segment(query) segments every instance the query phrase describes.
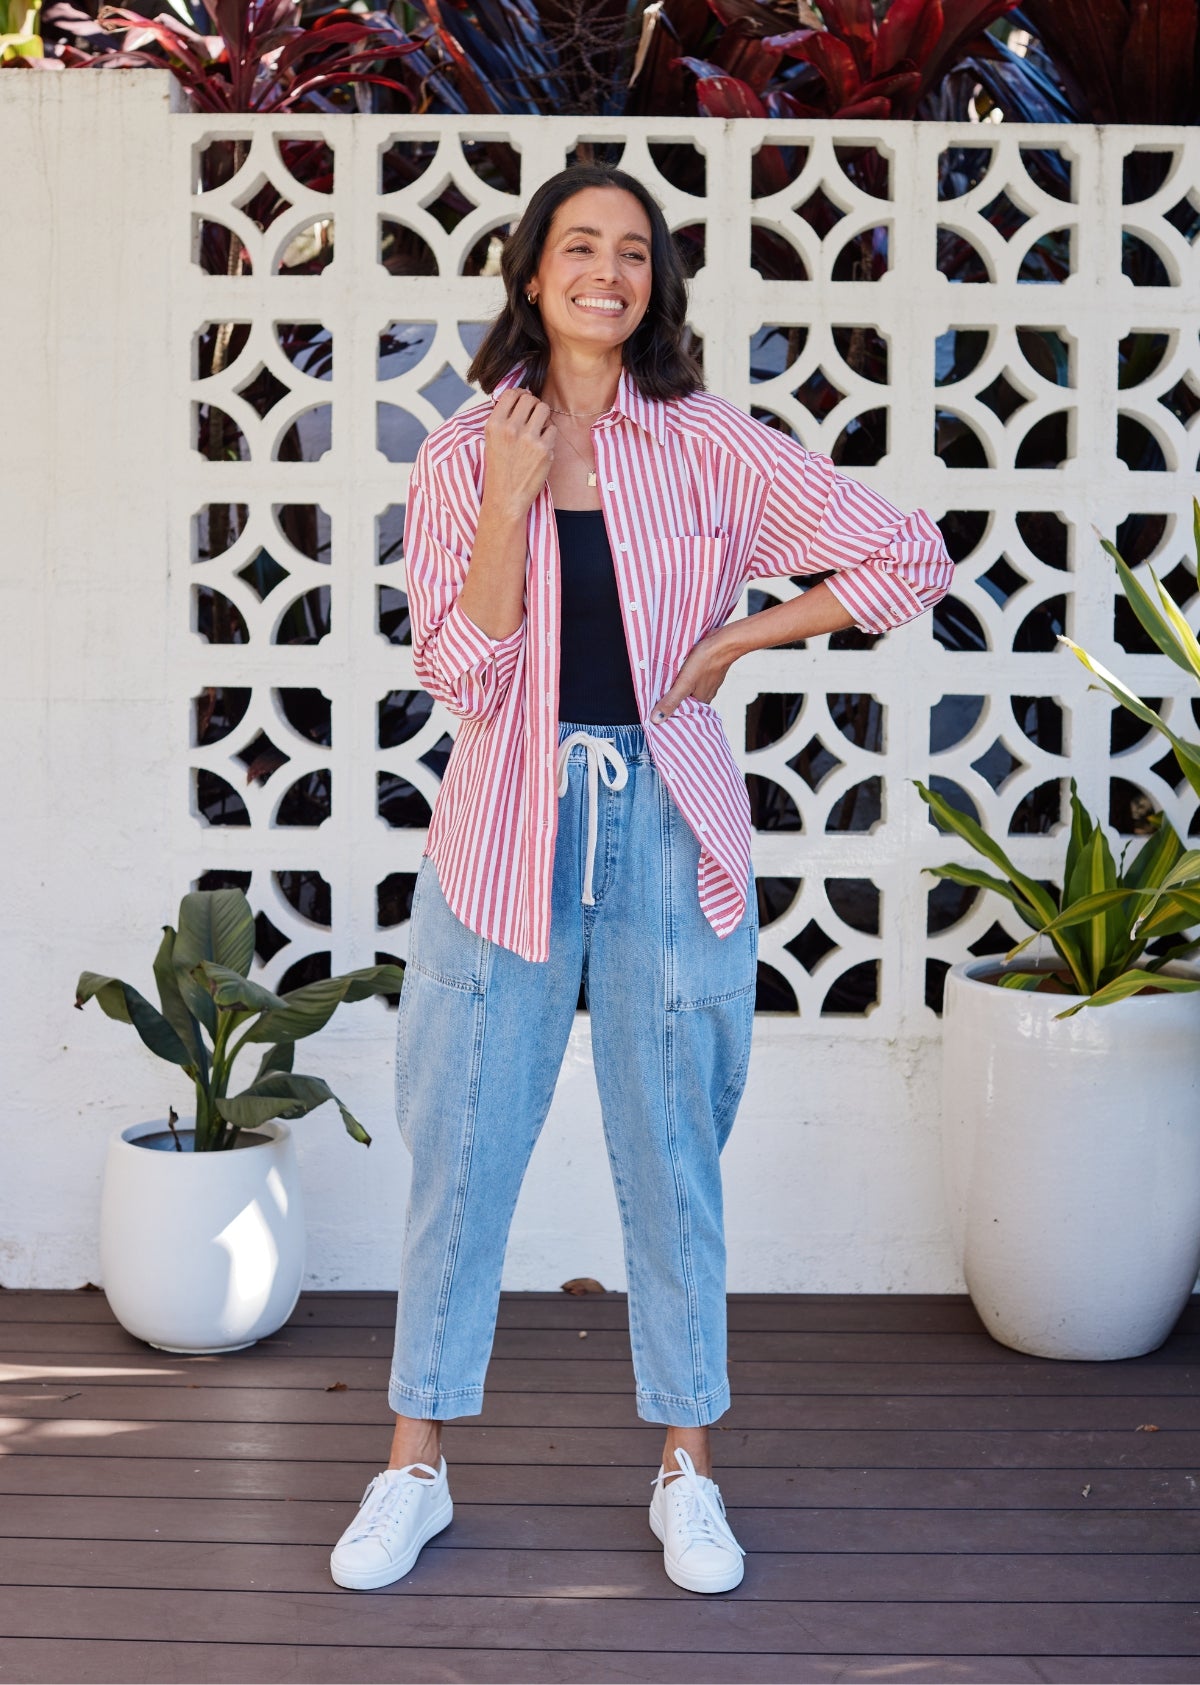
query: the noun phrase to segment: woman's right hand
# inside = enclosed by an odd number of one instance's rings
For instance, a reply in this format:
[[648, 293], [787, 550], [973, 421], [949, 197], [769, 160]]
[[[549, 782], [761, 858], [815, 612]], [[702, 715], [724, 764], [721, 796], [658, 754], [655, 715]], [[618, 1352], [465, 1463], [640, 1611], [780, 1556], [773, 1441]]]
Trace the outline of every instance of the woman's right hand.
[[545, 482], [553, 462], [557, 431], [551, 421], [551, 408], [525, 389], [516, 386], [500, 394], [484, 427], [484, 471], [483, 504], [490, 512], [503, 516], [524, 518]]

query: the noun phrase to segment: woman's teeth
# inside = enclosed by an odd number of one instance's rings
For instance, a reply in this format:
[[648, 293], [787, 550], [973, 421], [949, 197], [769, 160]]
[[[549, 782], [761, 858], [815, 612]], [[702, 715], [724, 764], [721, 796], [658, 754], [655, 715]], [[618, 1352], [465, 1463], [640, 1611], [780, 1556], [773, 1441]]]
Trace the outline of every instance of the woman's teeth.
[[576, 305], [583, 308], [603, 310], [613, 314], [622, 312], [625, 306], [621, 300], [595, 297], [590, 297], [585, 295], [573, 299]]

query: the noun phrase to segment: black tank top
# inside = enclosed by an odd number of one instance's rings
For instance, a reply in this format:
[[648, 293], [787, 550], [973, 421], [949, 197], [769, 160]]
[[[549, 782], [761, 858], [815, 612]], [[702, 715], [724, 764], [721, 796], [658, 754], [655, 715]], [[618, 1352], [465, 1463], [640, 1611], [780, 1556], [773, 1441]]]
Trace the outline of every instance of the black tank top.
[[562, 577], [559, 719], [584, 724], [628, 725], [641, 723], [634, 690], [614, 568], [602, 510], [556, 510]]

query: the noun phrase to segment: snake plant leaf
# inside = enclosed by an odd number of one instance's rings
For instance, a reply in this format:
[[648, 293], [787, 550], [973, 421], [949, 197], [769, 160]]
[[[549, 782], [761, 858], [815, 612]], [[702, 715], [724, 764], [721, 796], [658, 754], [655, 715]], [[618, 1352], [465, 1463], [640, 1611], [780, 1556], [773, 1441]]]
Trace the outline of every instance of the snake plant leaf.
[[153, 963], [153, 971], [158, 991], [162, 1013], [191, 1054], [191, 1059], [201, 1080], [206, 1079], [208, 1064], [208, 1052], [198, 1021], [185, 1002], [173, 959], [176, 932], [170, 925], [163, 927], [163, 937]]
[[294, 1041], [308, 1036], [323, 1028], [340, 1004], [356, 1002], [378, 994], [399, 993], [403, 983], [403, 970], [396, 965], [384, 964], [369, 967], [312, 983], [290, 992], [247, 1033], [246, 1040], [255, 1042]]
[[[1184, 854], [1183, 845], [1174, 829], [1161, 813], [1151, 817], [1157, 822], [1155, 831], [1146, 841], [1129, 867], [1124, 873], [1122, 881], [1131, 887], [1152, 888], [1164, 883]], [[1195, 857], [1200, 863], [1200, 853]]]
[[1100, 989], [1055, 1016], [1060, 1019], [1071, 1016], [1085, 1007], [1098, 1007], [1110, 1004], [1138, 993], [1144, 987], [1149, 985], [1172, 992], [1190, 992], [1200, 989], [1200, 979], [1187, 979], [1168, 976], [1142, 968], [1138, 968], [1119, 975]]
[[1046, 972], [1020, 972], [1014, 971], [1004, 973], [995, 980], [1000, 987], [1016, 990], [1031, 991], [1038, 988], [1046, 976]]
[[1170, 729], [1160, 715], [1150, 708], [1114, 675], [1065, 634], [1058, 634], [1058, 641], [1070, 648], [1085, 667], [1096, 676], [1122, 705], [1144, 723], [1155, 728], [1171, 742], [1182, 770], [1194, 791], [1200, 795], [1200, 747], [1182, 739]]
[[117, 1021], [132, 1024], [144, 1044], [159, 1057], [188, 1070], [192, 1065], [192, 1054], [165, 1017], [160, 1013], [135, 989], [118, 979], [86, 971], [81, 974], [76, 987], [75, 1007], [80, 1008], [91, 998], [95, 998], [106, 1015]]
[[250, 1127], [277, 1117], [288, 1119], [299, 1118], [330, 1099], [337, 1105], [347, 1132], [361, 1144], [370, 1146], [371, 1137], [322, 1079], [281, 1072], [276, 1072], [256, 1080], [252, 1086], [237, 1096], [216, 1101], [215, 1109], [225, 1121], [237, 1127]]
[[284, 1006], [283, 997], [261, 985], [250, 980], [237, 970], [210, 960], [202, 960], [193, 970], [192, 975], [202, 977], [217, 1008], [249, 1012], [268, 1012]]
[[1072, 778], [1070, 784], [1071, 823], [1064, 869], [1064, 885], [1070, 885], [1079, 855], [1091, 836], [1094, 828], [1092, 819], [1077, 796], [1076, 780]]
[[1175, 934], [1200, 922], [1200, 888], [1176, 887], [1155, 904], [1137, 923], [1138, 940], [1143, 944], [1169, 934]]
[[293, 1068], [295, 1045], [293, 1041], [271, 1044], [264, 1053], [254, 1080], [256, 1083], [268, 1075], [278, 1072], [291, 1072]]
[[1058, 910], [1051, 896], [1042, 886], [1019, 871], [999, 847], [976, 822], [952, 807], [918, 780], [912, 780], [916, 788], [942, 826], [958, 835], [1003, 872], [1043, 921], [1048, 921]]
[[[1159, 611], [1153, 600], [1111, 542], [1103, 537], [1100, 543], [1115, 562], [1125, 594], [1138, 620], [1161, 652], [1188, 673], [1193, 671], [1186, 655], [1177, 642], [1169, 622]], [[1163, 586], [1150, 570], [1161, 599], [1165, 595]]]

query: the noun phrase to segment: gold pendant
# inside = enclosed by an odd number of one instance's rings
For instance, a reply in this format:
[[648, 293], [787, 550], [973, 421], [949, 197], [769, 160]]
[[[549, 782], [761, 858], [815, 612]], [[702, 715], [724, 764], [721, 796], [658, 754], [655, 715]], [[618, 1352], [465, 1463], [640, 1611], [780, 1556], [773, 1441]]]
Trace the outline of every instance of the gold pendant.
[[587, 477], [587, 484], [591, 489], [597, 486], [597, 475], [595, 471], [589, 471]]

